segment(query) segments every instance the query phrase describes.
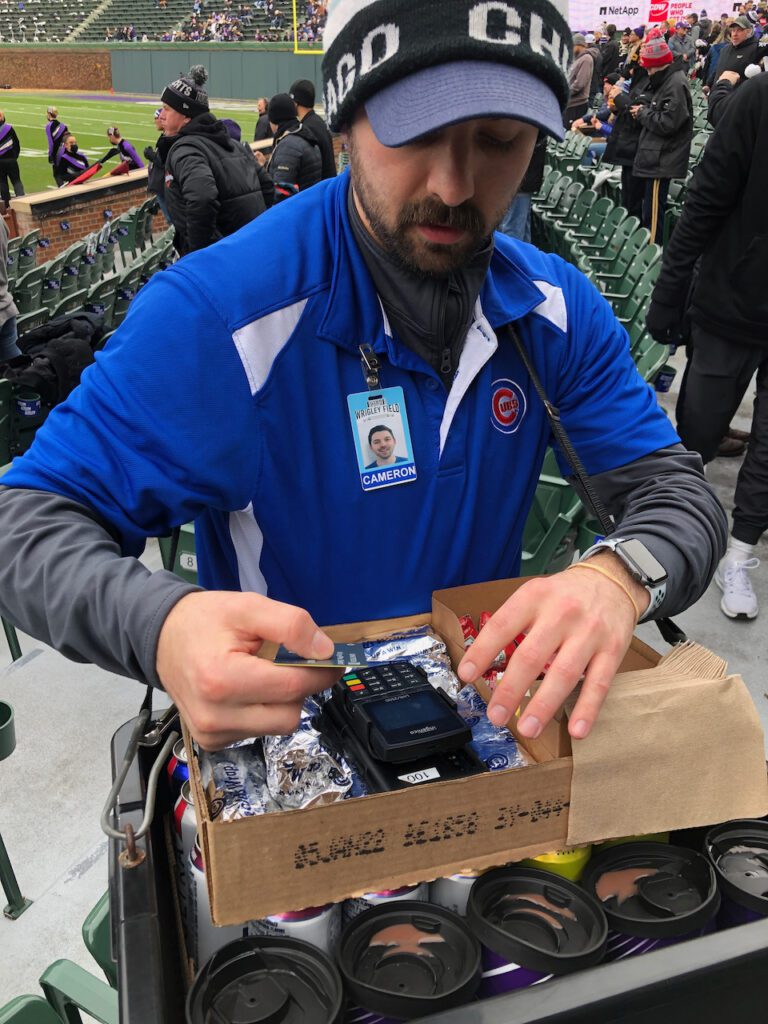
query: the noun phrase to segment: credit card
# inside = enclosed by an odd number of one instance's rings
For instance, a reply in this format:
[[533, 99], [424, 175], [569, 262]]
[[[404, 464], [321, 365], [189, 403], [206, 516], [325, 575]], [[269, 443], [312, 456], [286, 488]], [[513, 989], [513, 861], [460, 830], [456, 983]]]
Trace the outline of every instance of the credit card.
[[364, 643], [336, 643], [331, 659], [321, 660], [304, 658], [288, 650], [285, 646], [281, 645], [274, 657], [275, 665], [325, 668], [329, 667], [352, 668], [362, 667], [373, 663], [367, 658]]

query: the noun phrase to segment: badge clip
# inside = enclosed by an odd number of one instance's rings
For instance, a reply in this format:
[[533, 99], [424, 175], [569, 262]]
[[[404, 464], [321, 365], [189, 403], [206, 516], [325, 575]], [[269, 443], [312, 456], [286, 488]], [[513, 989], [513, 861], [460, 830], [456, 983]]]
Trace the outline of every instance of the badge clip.
[[369, 391], [374, 391], [379, 389], [380, 385], [379, 371], [380, 363], [371, 345], [366, 343], [359, 346], [359, 350], [361, 354], [361, 363], [363, 374], [365, 380]]

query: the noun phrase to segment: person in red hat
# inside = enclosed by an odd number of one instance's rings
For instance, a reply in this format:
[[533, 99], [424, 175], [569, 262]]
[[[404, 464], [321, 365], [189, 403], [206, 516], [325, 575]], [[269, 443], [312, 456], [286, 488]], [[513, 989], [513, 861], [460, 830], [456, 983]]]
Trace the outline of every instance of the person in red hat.
[[632, 106], [631, 113], [642, 128], [633, 168], [634, 177], [645, 179], [645, 189], [642, 210], [642, 223], [650, 229], [652, 239], [662, 244], [664, 214], [670, 179], [685, 178], [688, 168], [693, 123], [692, 102], [685, 71], [674, 63], [670, 48], [663, 38], [651, 38], [641, 47], [640, 62], [650, 76], [649, 85], [650, 103]]

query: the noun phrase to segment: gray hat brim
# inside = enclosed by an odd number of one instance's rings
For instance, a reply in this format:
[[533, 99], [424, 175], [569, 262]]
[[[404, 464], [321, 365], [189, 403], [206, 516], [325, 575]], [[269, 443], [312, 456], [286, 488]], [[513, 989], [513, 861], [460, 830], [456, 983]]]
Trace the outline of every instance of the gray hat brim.
[[383, 145], [394, 148], [405, 145], [436, 130], [467, 120], [481, 118], [511, 118], [532, 124], [559, 141], [564, 138], [561, 109], [555, 93], [544, 81], [522, 68], [490, 61], [476, 60], [451, 62], [421, 69], [383, 88], [365, 101], [365, 110], [375, 135]]

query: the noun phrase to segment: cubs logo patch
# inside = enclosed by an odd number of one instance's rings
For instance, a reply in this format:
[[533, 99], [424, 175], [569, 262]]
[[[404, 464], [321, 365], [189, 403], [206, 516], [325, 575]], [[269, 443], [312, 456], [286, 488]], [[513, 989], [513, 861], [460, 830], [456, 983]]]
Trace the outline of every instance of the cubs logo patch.
[[492, 383], [491, 418], [492, 425], [500, 432], [506, 434], [511, 434], [516, 432], [525, 415], [527, 405], [525, 395], [517, 383], [508, 379], [498, 379]]

